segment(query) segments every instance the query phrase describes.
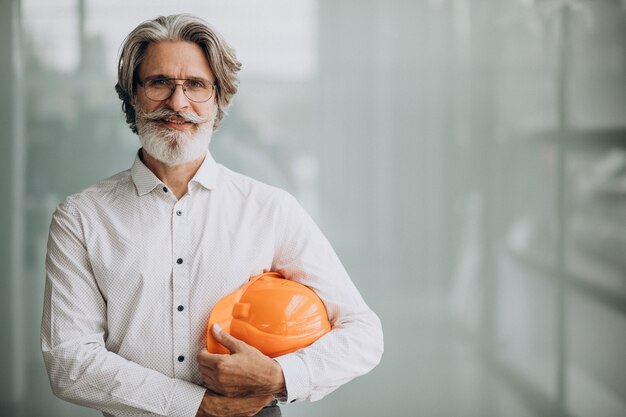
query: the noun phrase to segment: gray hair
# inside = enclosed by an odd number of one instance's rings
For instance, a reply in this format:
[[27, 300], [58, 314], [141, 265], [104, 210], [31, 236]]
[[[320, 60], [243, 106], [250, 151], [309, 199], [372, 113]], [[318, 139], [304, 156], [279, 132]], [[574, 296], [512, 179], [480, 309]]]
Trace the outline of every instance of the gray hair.
[[241, 67], [241, 63], [237, 60], [235, 52], [216, 31], [203, 20], [190, 14], [178, 14], [167, 16], [160, 16], [155, 19], [146, 21], [137, 26], [125, 39], [121, 49], [118, 65], [118, 80], [115, 89], [122, 102], [122, 109], [126, 116], [126, 121], [133, 132], [137, 134], [136, 119], [136, 112], [134, 106], [134, 100], [138, 78], [138, 69], [145, 56], [145, 51], [150, 44], [166, 41], [187, 41], [195, 43], [201, 47], [205, 54], [211, 69], [216, 78], [217, 111], [214, 128], [218, 128], [233, 97], [237, 91], [239, 82], [237, 74]]

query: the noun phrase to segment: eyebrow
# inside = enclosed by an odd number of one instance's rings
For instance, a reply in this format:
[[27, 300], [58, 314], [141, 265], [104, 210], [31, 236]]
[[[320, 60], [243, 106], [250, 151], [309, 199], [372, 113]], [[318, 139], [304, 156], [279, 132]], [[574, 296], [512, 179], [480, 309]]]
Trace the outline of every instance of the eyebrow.
[[156, 74], [154, 75], [146, 76], [145, 79], [148, 80], [158, 79], [165, 78], [163, 79], [182, 80], [203, 81], [210, 83], [215, 83], [215, 81], [205, 78], [196, 76], [192, 76], [185, 78], [179, 78], [171, 77], [167, 75], [163, 74]]

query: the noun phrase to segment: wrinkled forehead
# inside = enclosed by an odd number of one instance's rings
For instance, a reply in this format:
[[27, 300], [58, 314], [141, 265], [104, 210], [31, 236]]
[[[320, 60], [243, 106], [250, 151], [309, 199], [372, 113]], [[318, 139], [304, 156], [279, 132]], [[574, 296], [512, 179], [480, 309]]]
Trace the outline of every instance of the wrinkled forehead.
[[202, 79], [214, 81], [214, 75], [212, 71], [207, 57], [203, 49], [196, 43], [185, 41], [165, 41], [156, 43], [150, 43], [147, 47], [145, 51], [144, 57], [138, 69], [138, 75], [140, 79], [159, 76], [181, 79]]

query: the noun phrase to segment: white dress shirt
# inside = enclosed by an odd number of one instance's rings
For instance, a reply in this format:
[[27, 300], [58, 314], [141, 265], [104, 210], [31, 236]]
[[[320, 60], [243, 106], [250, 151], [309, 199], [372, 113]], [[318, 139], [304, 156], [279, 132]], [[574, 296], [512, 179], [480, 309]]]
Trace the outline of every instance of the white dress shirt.
[[317, 400], [354, 378], [371, 370], [380, 360], [384, 348], [380, 320], [368, 307], [351, 281], [331, 246], [311, 219], [290, 194], [224, 168], [208, 155], [189, 184], [188, 193], [179, 200], [137, 157], [132, 168], [102, 181], [68, 198], [59, 205], [52, 218], [46, 262], [46, 284], [41, 333], [41, 347], [53, 391], [59, 398], [101, 410], [107, 416], [195, 416], [205, 390], [197, 367], [196, 354], [205, 346], [206, 324], [213, 305], [222, 297], [245, 283], [250, 276], [268, 271], [276, 271], [313, 289], [325, 303], [333, 330], [307, 348], [276, 358], [282, 368], [287, 388], [287, 401]]

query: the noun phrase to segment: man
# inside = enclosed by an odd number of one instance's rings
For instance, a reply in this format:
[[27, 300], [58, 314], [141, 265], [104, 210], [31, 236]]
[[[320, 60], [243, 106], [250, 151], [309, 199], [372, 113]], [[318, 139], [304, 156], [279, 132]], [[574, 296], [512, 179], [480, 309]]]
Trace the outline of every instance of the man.
[[[215, 162], [207, 150], [213, 131], [221, 122], [238, 86], [237, 73], [240, 67], [233, 50], [202, 20], [189, 15], [175, 15], [144, 22], [128, 35], [120, 53], [117, 89], [130, 128], [138, 135], [142, 145], [131, 168], [67, 198], [55, 211], [51, 224], [46, 263], [46, 287], [42, 322], [41, 345], [53, 392], [62, 399], [101, 410], [105, 416], [222, 416], [281, 415], [275, 399], [283, 403], [319, 399], [357, 376], [368, 372], [379, 362], [383, 348], [381, 327], [377, 316], [367, 307], [324, 236], [290, 194], [231, 171]], [[211, 354], [204, 349], [207, 319], [216, 301], [245, 283], [250, 276], [272, 270], [313, 289], [325, 303], [333, 330], [305, 349], [272, 359], [215, 327], [213, 336], [231, 351], [230, 355]]]

